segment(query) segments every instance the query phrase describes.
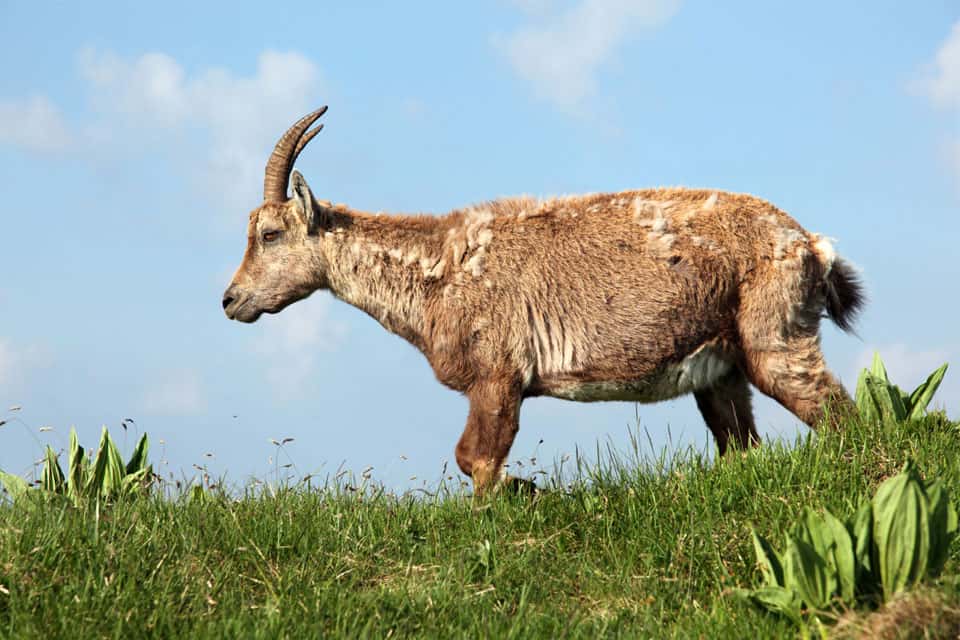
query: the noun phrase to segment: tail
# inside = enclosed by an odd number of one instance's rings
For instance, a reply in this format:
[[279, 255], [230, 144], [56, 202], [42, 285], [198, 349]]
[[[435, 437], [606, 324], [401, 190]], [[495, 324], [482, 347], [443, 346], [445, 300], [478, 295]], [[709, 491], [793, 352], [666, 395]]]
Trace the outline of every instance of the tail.
[[826, 291], [826, 299], [825, 306], [828, 317], [842, 330], [852, 333], [856, 318], [866, 304], [866, 297], [863, 284], [855, 268], [836, 254], [829, 240], [821, 237], [813, 243], [813, 247], [825, 269], [824, 280]]

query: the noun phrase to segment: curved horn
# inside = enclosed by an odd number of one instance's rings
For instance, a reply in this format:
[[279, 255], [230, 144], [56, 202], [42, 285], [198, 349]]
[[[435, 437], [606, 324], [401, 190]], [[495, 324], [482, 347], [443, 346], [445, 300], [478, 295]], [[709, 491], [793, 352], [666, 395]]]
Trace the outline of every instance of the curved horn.
[[326, 112], [328, 106], [324, 106], [319, 109], [303, 117], [287, 130], [277, 143], [265, 167], [264, 190], [264, 200], [270, 202], [284, 202], [287, 198], [287, 188], [290, 172], [297, 157], [304, 147], [322, 128], [323, 124], [304, 135], [314, 122]]

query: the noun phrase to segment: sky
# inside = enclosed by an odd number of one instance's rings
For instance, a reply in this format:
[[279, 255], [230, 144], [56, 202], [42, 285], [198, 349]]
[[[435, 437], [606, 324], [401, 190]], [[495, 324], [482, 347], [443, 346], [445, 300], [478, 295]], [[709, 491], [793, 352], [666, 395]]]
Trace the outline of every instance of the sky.
[[[861, 269], [871, 300], [853, 337], [825, 323], [823, 341], [828, 364], [852, 391], [858, 371], [878, 349], [895, 381], [911, 389], [943, 361], [953, 364], [934, 403], [960, 418], [960, 259], [960, 6], [954, 1], [846, 3], [689, 2], [668, 0], [490, 0], [485, 2], [77, 3], [0, 1], [0, 372], [0, 469], [27, 475], [47, 443], [62, 449], [73, 425], [90, 448], [106, 424], [129, 453], [139, 432], [151, 436], [151, 458], [163, 474], [190, 478], [198, 465], [236, 485], [286, 474], [330, 476], [345, 468], [403, 490], [458, 474], [452, 456], [468, 412], [465, 398], [437, 383], [423, 355], [362, 313], [322, 292], [249, 326], [225, 319], [220, 298], [244, 252], [247, 213], [261, 202], [263, 165], [277, 137], [299, 116], [327, 103], [326, 127], [297, 161], [317, 197], [371, 211], [440, 213], [490, 198], [522, 194], [543, 196], [679, 185], [753, 193], [783, 208], [809, 230], [834, 237], [838, 251]], [[647, 450], [713, 447], [691, 396], [653, 405], [528, 400], [510, 459], [550, 467], [564, 456], [609, 445], [625, 450], [637, 429]], [[793, 416], [755, 392], [758, 426], [764, 438], [793, 438], [808, 431]]]

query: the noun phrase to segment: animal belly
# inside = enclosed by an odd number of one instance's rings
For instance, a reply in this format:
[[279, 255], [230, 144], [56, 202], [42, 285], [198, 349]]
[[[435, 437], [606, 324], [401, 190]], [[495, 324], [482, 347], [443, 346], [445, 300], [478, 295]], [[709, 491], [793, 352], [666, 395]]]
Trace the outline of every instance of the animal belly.
[[650, 403], [672, 398], [699, 390], [710, 388], [734, 368], [733, 362], [713, 346], [704, 346], [677, 363], [669, 364], [647, 377], [629, 380], [595, 380], [558, 376], [542, 381], [543, 394], [558, 398], [584, 402], [599, 401], [628, 401]]

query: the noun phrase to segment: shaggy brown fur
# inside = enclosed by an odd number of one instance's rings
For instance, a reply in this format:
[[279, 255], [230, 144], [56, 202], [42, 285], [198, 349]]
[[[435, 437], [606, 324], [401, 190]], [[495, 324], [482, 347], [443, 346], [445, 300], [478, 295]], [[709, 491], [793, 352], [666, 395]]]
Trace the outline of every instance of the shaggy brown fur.
[[822, 237], [807, 232], [785, 213], [753, 196], [714, 191], [673, 188], [543, 199], [526, 197], [500, 200], [459, 210], [442, 217], [376, 216], [314, 198], [299, 172], [293, 172], [293, 198], [283, 202], [268, 201], [251, 213], [246, 254], [223, 299], [227, 317], [253, 323], [264, 312], [275, 313], [318, 289], [329, 289], [335, 296], [363, 310], [424, 353], [441, 383], [467, 395], [471, 405], [466, 427], [455, 451], [461, 471], [472, 476], [478, 493], [496, 484], [517, 431], [521, 400], [542, 395], [581, 401], [620, 400], [651, 402], [692, 392], [722, 454], [731, 439], [742, 448], [759, 442], [751, 411], [748, 381], [814, 427], [829, 407], [849, 408], [849, 395], [826, 369], [819, 344], [819, 321], [824, 312], [846, 329], [864, 300], [854, 273]]

